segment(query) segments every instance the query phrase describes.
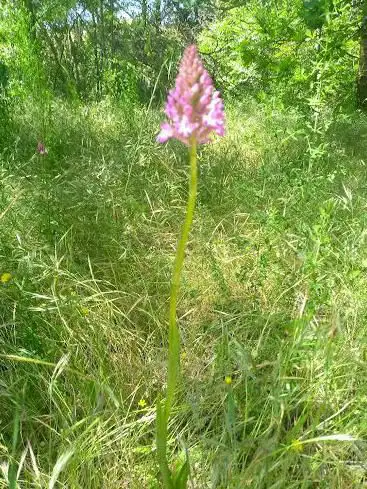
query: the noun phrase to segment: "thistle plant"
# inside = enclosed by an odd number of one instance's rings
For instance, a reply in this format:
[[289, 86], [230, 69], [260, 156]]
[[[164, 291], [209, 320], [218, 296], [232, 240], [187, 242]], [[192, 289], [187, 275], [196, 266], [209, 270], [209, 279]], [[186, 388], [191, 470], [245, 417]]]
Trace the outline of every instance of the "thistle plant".
[[178, 380], [180, 363], [180, 338], [176, 314], [179, 289], [186, 247], [193, 219], [197, 193], [197, 145], [210, 142], [213, 133], [223, 137], [225, 130], [224, 106], [219, 92], [215, 90], [210, 76], [205, 69], [199, 56], [196, 46], [192, 45], [185, 50], [181, 63], [175, 86], [169, 93], [165, 110], [168, 120], [161, 125], [161, 130], [156, 141], [163, 143], [172, 138], [177, 139], [188, 146], [190, 167], [189, 193], [186, 211], [186, 215], [176, 253], [170, 293], [169, 326], [168, 364], [166, 397], [164, 402], [159, 399], [157, 405], [157, 430], [156, 437], [158, 462], [164, 489], [186, 489], [189, 473], [189, 464], [187, 456], [183, 465], [173, 472], [169, 466], [167, 455], [167, 443], [168, 421], [172, 408]]

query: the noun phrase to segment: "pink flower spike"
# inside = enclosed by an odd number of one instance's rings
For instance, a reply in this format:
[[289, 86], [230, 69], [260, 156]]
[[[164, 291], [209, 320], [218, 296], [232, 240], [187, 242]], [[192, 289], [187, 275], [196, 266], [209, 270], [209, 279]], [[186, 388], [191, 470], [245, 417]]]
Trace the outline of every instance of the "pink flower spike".
[[199, 144], [210, 143], [210, 136], [214, 133], [223, 137], [225, 133], [225, 119], [223, 102], [218, 91], [215, 91], [212, 79], [204, 67], [195, 45], [190, 45], [185, 51], [180, 66], [175, 86], [169, 93], [166, 104], [165, 113], [169, 121], [162, 124], [161, 129], [156, 141], [163, 143], [172, 138], [176, 138], [189, 146], [194, 139]]
[[161, 126], [161, 131], [158, 135], [157, 138], [157, 142], [164, 143], [169, 139], [173, 137], [173, 130], [169, 124], [167, 123], [163, 123]]

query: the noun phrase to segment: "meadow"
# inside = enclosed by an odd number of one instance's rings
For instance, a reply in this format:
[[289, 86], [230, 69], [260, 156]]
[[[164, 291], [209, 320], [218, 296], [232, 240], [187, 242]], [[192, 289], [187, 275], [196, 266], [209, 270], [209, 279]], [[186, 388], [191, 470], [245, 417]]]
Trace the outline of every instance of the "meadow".
[[[366, 484], [367, 389], [366, 385], [367, 323], [367, 256], [366, 117], [362, 112], [324, 113], [322, 130], [313, 131], [301, 111], [262, 103], [249, 97], [239, 103], [226, 100], [227, 136], [199, 149], [199, 190], [195, 217], [186, 256], [178, 309], [181, 338], [181, 376], [169, 433], [169, 449], [172, 454], [188, 447], [191, 464], [190, 488], [363, 488]], [[173, 261], [187, 198], [187, 154], [181, 143], [156, 144], [155, 140], [163, 114], [158, 108], [105, 101], [78, 105], [54, 99], [46, 107], [30, 103], [15, 111], [9, 140], [0, 157], [0, 274], [0, 453], [3, 488], [135, 489], [160, 487], [155, 452], [155, 403], [166, 382], [168, 300]], [[40, 124], [47, 133], [47, 156], [36, 152]]]

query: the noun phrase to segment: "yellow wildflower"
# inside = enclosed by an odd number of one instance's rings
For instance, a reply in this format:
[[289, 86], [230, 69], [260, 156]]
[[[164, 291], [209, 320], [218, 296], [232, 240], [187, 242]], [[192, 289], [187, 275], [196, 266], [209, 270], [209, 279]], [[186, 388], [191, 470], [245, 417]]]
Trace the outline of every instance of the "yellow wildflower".
[[293, 440], [291, 444], [291, 449], [299, 453], [303, 451], [304, 447], [302, 441], [298, 440]]
[[83, 316], [87, 316], [89, 313], [89, 309], [87, 307], [83, 306], [82, 306], [80, 310], [80, 311]]
[[12, 276], [10, 273], [6, 272], [0, 275], [0, 281], [2, 284], [6, 284], [7, 283], [11, 280]]
[[227, 385], [231, 385], [232, 383], [232, 377], [230, 376], [226, 376], [225, 378], [225, 382]]
[[144, 399], [140, 399], [138, 403], [138, 406], [142, 408], [145, 408], [147, 404], [146, 400]]

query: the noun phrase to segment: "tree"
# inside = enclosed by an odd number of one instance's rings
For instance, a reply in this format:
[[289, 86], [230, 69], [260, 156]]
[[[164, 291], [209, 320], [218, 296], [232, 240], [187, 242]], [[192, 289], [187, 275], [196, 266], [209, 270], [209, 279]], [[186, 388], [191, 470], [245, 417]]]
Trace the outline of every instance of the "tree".
[[158, 28], [160, 27], [162, 21], [161, 12], [162, 5], [161, 4], [161, 0], [154, 0], [153, 13], [153, 21], [154, 25]]
[[367, 109], [367, 0], [362, 0], [361, 9], [362, 17], [360, 33], [360, 51], [359, 70], [357, 84], [357, 90], [358, 102], [359, 106], [365, 110]]

